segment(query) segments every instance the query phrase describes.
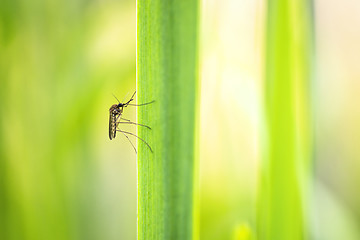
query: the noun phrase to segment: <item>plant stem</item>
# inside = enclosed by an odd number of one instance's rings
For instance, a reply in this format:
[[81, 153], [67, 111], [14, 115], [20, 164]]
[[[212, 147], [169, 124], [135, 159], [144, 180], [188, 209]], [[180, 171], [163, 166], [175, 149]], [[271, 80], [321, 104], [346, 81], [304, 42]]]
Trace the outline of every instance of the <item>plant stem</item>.
[[194, 171], [196, 163], [196, 151], [197, 87], [198, 83], [197, 70], [198, 0], [155, 0], [151, 1], [143, 0], [137, 0], [137, 78], [138, 104], [155, 100], [154, 104], [138, 107], [138, 122], [150, 126], [152, 130], [139, 127], [137, 133], [151, 145], [153, 153], [143, 144], [139, 141], [138, 150], [138, 239], [192, 239], [193, 235], [194, 215]]

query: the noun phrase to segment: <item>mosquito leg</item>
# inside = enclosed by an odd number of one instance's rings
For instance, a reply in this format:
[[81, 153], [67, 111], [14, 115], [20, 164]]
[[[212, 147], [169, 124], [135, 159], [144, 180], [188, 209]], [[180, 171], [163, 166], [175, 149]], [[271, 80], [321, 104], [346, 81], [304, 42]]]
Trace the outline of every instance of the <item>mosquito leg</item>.
[[133, 102], [133, 98], [136, 92], [137, 91], [135, 91], [129, 101], [124, 104], [124, 106], [130, 105], [129, 104], [132, 100]]
[[137, 154], [137, 151], [135, 147], [127, 135], [123, 132], [122, 132], [124, 135], [128, 140], [131, 144], [136, 154]]
[[115, 121], [117, 122], [120, 117], [121, 119], [121, 114], [117, 116]]
[[120, 117], [120, 119], [127, 121], [131, 121], [130, 120]]
[[[117, 127], [119, 122], [118, 121], [120, 118], [121, 120], [121, 114], [119, 114], [116, 118], [115, 123], [116, 121], [116, 129]], [[129, 119], [129, 121], [130, 121], [130, 120]]]
[[129, 132], [123, 131], [119, 129], [115, 131], [121, 132], [127, 134], [129, 134], [136, 137], [142, 141], [147, 145], [151, 152], [153, 152], [151, 148], [147, 142], [141, 138], [134, 134]]
[[140, 124], [132, 122], [128, 121], [130, 122], [117, 122], [117, 124], [121, 123], [126, 124], [132, 124], [140, 126], [143, 126], [151, 130], [152, 129], [148, 126], [143, 124]]
[[[134, 122], [131, 122], [130, 120], [122, 118], [120, 114], [116, 119], [117, 124], [122, 123], [128, 124], [132, 124], [147, 127], [145, 128], [152, 129], [148, 126], [143, 124], [139, 124]], [[121, 121], [117, 122], [119, 118], [124, 120], [127, 121], [129, 122], [119, 122]]]
[[129, 93], [128, 91], [122, 100], [123, 101], [121, 102], [122, 104], [127, 97]]
[[153, 100], [153, 101], [141, 104], [132, 104], [128, 103], [127, 105], [132, 106], [141, 106], [150, 104], [155, 102], [155, 100]]

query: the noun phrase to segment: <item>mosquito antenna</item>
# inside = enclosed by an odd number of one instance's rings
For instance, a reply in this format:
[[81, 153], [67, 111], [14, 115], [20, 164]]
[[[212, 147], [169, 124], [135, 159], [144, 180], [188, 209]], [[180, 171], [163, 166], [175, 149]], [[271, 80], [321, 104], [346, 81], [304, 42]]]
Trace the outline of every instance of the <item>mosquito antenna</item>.
[[135, 147], [127, 135], [123, 132], [122, 132], [124, 135], [128, 140], [131, 144], [136, 154], [137, 154], [137, 151]]
[[124, 104], [125, 106], [129, 105], [130, 102], [133, 101], [133, 98], [136, 92], [137, 91], [135, 91], [129, 101]]
[[120, 102], [114, 94], [112, 94], [117, 100], [119, 102], [120, 104]]
[[122, 101], [122, 104], [128, 95], [129, 93], [129, 91], [128, 91]]
[[119, 130], [115, 130], [123, 133], [129, 134], [136, 137], [142, 141], [147, 145], [151, 152], [153, 152], [151, 148], [147, 142], [141, 138], [134, 134], [129, 132], [124, 131], [117, 129]]
[[128, 104], [126, 105], [135, 106], [141, 106], [150, 104], [155, 102], [155, 100], [152, 101], [147, 103], [139, 104]]

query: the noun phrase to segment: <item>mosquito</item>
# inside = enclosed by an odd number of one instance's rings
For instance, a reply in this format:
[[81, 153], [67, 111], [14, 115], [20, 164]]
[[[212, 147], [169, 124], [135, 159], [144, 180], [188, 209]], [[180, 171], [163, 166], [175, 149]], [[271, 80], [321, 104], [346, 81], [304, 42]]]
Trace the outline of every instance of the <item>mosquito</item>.
[[130, 132], [124, 131], [119, 128], [118, 127], [119, 124], [131, 124], [140, 126], [145, 127], [149, 129], [152, 129], [148, 126], [143, 124], [136, 123], [124, 118], [122, 118], [122, 114], [124, 110], [124, 107], [131, 106], [142, 106], [150, 104], [154, 102], [154, 101], [142, 104], [134, 104], [130, 103], [134, 100], [135, 91], [131, 98], [127, 102], [123, 103], [121, 102], [114, 96], [117, 99], [118, 103], [111, 106], [109, 110], [110, 114], [109, 121], [109, 136], [110, 140], [114, 139], [116, 136], [116, 132], [120, 132], [124, 134], [124, 135], [128, 140], [134, 149], [135, 153], [137, 153], [136, 149], [134, 145], [131, 141], [128, 135], [131, 135], [139, 139], [147, 145], [151, 152], [153, 152], [150, 146], [146, 141], [139, 137], [137, 135]]

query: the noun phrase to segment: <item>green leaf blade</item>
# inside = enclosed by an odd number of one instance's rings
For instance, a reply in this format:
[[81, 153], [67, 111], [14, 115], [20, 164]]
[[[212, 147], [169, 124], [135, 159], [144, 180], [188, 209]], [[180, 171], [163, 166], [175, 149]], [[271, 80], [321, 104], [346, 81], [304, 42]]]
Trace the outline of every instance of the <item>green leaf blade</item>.
[[138, 132], [139, 136], [147, 141], [153, 149], [153, 153], [143, 144], [139, 141], [138, 168], [138, 239], [192, 239], [194, 211], [193, 205], [194, 179], [194, 167], [196, 163], [195, 150], [197, 87], [197, 27], [198, 1], [172, 1], [159, 0], [155, 1], [138, 1], [137, 72], [138, 103], [156, 101], [147, 107], [139, 107], [138, 114], [138, 123], [145, 123], [153, 128], [151, 130], [139, 128]]

